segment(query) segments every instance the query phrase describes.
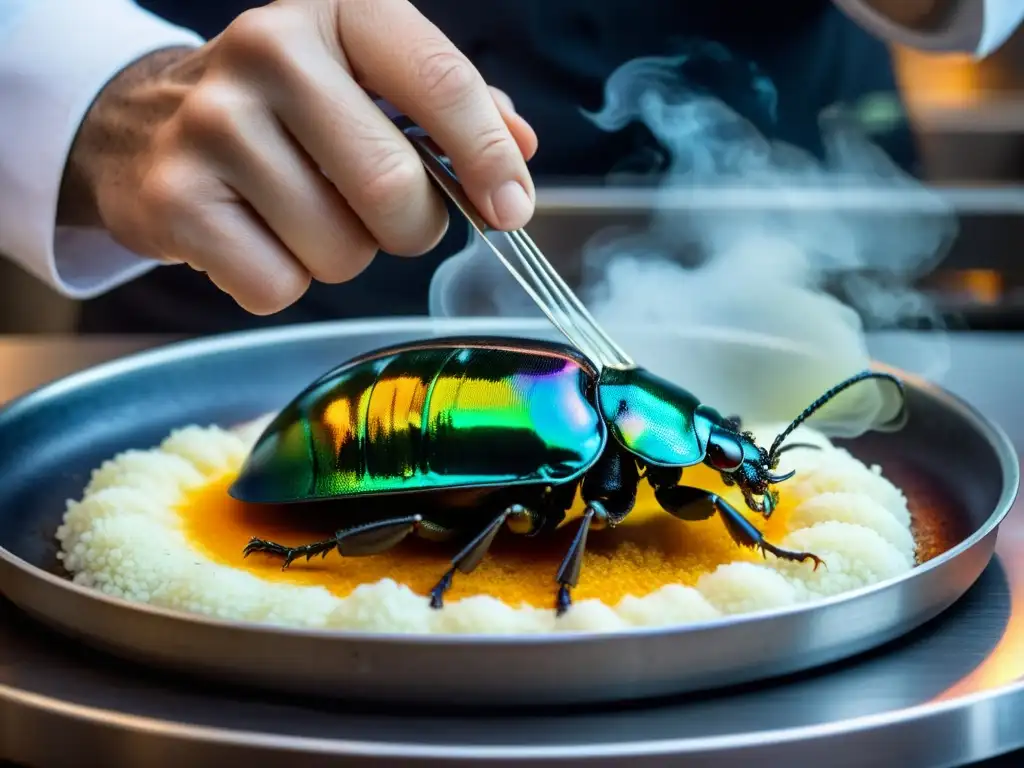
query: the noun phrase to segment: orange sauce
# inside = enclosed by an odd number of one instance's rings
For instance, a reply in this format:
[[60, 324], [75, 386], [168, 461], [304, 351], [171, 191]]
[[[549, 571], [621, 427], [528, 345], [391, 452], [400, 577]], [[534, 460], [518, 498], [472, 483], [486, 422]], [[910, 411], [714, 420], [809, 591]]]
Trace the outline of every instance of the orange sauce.
[[[257, 552], [243, 560], [242, 549], [253, 535], [292, 546], [329, 538], [345, 523], [330, 514], [329, 503], [296, 507], [264, 507], [237, 502], [226, 494], [233, 477], [221, 477], [193, 493], [178, 509], [192, 547], [217, 563], [248, 571], [268, 581], [323, 587], [343, 598], [360, 585], [390, 578], [425, 596], [447, 569], [459, 546], [454, 543], [433, 543], [410, 537], [390, 551], [366, 557], [343, 558], [334, 551], [311, 560], [297, 559], [283, 572], [280, 558]], [[575, 600], [597, 598], [613, 603], [627, 595], [644, 596], [668, 584], [694, 585], [702, 574], [713, 571], [718, 565], [738, 560], [761, 562], [761, 554], [735, 545], [718, 516], [702, 522], [681, 522], [659, 509], [647, 484], [642, 484], [636, 506], [627, 521], [613, 530], [590, 530], [579, 587], [572, 592]], [[550, 608], [555, 594], [555, 575], [578, 525], [571, 520], [583, 511], [578, 499], [567, 523], [551, 536], [526, 538], [502, 529], [481, 565], [471, 574], [457, 573], [447, 600], [486, 594], [511, 604]], [[703, 467], [687, 469], [689, 483], [717, 492], [743, 511], [742, 496], [722, 484], [715, 473]], [[774, 543], [785, 537], [785, 520], [797, 499], [782, 503], [768, 522], [747, 511], [746, 516]], [[414, 506], [396, 508], [395, 515], [415, 514]]]
[[891, 466], [886, 469], [886, 475], [906, 496], [911, 517], [911, 528], [916, 544], [918, 563], [924, 563], [944, 553], [958, 544], [971, 533], [965, 517], [957, 508], [954, 494], [935, 479], [907, 467]]
[[[322, 586], [342, 598], [359, 586], [389, 578], [425, 596], [447, 569], [458, 544], [434, 543], [410, 537], [390, 551], [366, 557], [343, 558], [334, 551], [308, 561], [299, 558], [283, 571], [280, 558], [258, 552], [243, 560], [242, 549], [253, 535], [292, 546], [329, 538], [345, 523], [331, 514], [329, 503], [291, 507], [263, 507], [243, 504], [227, 496], [232, 477], [221, 477], [195, 492], [178, 508], [186, 534], [195, 549], [217, 563], [250, 572], [266, 580], [308, 586]], [[718, 516], [699, 522], [681, 522], [659, 509], [647, 484], [642, 484], [635, 509], [626, 522], [613, 530], [591, 530], [579, 586], [572, 592], [575, 600], [597, 598], [613, 604], [626, 595], [641, 597], [669, 584], [694, 585], [700, 576], [725, 563], [736, 561], [762, 562], [761, 554], [735, 545]], [[571, 518], [583, 511], [578, 499], [568, 523], [551, 536], [528, 539], [503, 530], [473, 574], [456, 574], [448, 601], [485, 593], [509, 604], [551, 608], [555, 592], [554, 576], [577, 527]], [[935, 502], [939, 495], [928, 493], [928, 484], [909, 476], [892, 479], [907, 490], [921, 562], [942, 552], [958, 540], [960, 533], [949, 521], [957, 517]], [[735, 488], [726, 488], [714, 472], [700, 466], [687, 469], [688, 482], [726, 497], [775, 544], [784, 539], [787, 516], [801, 500], [784, 496], [772, 518], [767, 522], [747, 510]], [[415, 513], [414, 506], [396, 508], [395, 516]]]

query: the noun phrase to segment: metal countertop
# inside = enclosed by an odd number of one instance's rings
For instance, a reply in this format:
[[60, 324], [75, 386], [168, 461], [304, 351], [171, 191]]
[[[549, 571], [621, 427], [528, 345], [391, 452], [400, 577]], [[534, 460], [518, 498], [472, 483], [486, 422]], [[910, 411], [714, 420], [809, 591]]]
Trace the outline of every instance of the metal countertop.
[[[940, 703], [959, 710], [970, 700], [951, 743], [949, 733], [934, 733], [935, 741], [956, 744], [930, 765], [959, 765], [1024, 747], [1024, 499], [1020, 499], [1000, 530], [996, 560], [961, 604], [905, 640], [834, 669], [764, 686], [671, 705], [638, 706], [628, 713], [569, 715], [582, 729], [629, 728], [640, 738], [654, 738], [678, 727], [680, 736], [733, 734], [744, 720], [752, 733], [798, 728], [826, 737], [831, 725], [861, 717], [866, 728], [911, 716], [915, 707]], [[115, 735], [131, 717], [143, 715], [160, 721], [324, 739], [336, 734], [336, 718], [366, 722], [367, 736], [387, 740], [389, 729], [409, 728], [392, 713], [347, 713], [300, 702], [270, 702], [221, 691], [201, 690], [137, 671], [128, 671], [94, 654], [76, 649], [29, 624], [6, 603], [0, 600], [0, 684], [23, 694], [17, 716], [0, 717], [0, 759], [44, 761], [57, 756], [70, 741], [87, 749], [90, 738], [116, 739], [127, 764], [146, 764], [167, 746], [158, 739]], [[975, 333], [949, 336], [952, 367], [943, 384], [1000, 424], [1024, 454], [1024, 406], [1020, 394], [1024, 371], [1024, 336]], [[108, 338], [0, 337], [0, 402], [74, 370], [167, 341], [159, 338]], [[494, 739], [525, 738], [523, 727], [496, 718], [482, 721], [472, 740], [483, 744]], [[110, 711], [102, 727], [90, 726], [78, 717], [77, 707], [95, 707]], [[899, 742], [882, 741], [889, 755], [866, 756], [870, 763], [911, 765], [899, 760]], [[879, 358], [905, 342], [899, 335], [878, 338]], [[538, 743], [556, 743], [565, 737], [554, 729], [529, 734]], [[1024, 765], [1023, 749], [986, 765]], [[211, 751], [198, 760], [171, 749], [184, 764], [199, 765], [217, 759]], [[327, 764], [304, 754], [291, 756], [305, 766]], [[16, 712], [0, 705], [0, 714]], [[595, 741], [607, 739], [594, 730]]]

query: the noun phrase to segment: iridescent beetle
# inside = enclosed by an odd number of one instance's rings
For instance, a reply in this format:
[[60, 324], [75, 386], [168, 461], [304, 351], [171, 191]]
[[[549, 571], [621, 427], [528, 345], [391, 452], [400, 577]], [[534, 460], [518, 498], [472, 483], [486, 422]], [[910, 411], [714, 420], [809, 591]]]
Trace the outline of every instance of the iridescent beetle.
[[578, 583], [588, 530], [620, 524], [633, 510], [640, 480], [647, 480], [663, 510], [684, 521], [706, 520], [718, 512], [735, 542], [787, 560], [822, 562], [815, 554], [785, 550], [770, 543], [736, 508], [714, 493], [681, 484], [684, 468], [702, 463], [718, 471], [726, 484], [738, 486], [749, 508], [769, 518], [778, 500], [773, 486], [793, 476], [775, 474], [782, 454], [797, 444], [782, 445], [791, 432], [842, 391], [861, 381], [880, 378], [896, 385], [900, 398], [899, 413], [886, 427], [898, 429], [906, 419], [902, 383], [889, 373], [865, 371], [838, 384], [805, 409], [776, 439], [768, 451], [758, 446], [736, 417], [726, 418], [684, 389], [640, 367], [599, 369], [572, 346], [541, 341], [482, 337], [429, 340], [384, 348], [349, 360], [310, 385], [277, 415], [256, 443], [229, 493], [242, 502], [269, 504], [337, 500], [341, 530], [328, 540], [292, 547], [253, 537], [243, 553], [264, 552], [283, 558], [285, 568], [298, 557], [324, 556], [334, 548], [343, 556], [367, 556], [387, 550], [411, 534], [434, 540], [458, 539], [463, 544], [431, 592], [430, 605], [439, 609], [456, 571], [469, 574], [479, 564], [502, 526], [529, 537], [560, 527], [579, 492], [586, 507], [576, 533], [556, 573], [558, 615], [571, 605], [570, 589]]

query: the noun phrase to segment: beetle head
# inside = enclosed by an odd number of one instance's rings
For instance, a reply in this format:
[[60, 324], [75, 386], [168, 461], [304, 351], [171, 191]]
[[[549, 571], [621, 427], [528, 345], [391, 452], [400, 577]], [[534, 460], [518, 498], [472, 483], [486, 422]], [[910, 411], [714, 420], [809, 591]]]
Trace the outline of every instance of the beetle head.
[[885, 427], [890, 430], [899, 428], [906, 420], [906, 412], [903, 401], [904, 392], [902, 382], [891, 374], [874, 371], [865, 371], [850, 377], [831, 388], [806, 408], [777, 436], [768, 451], [757, 445], [752, 432], [740, 432], [740, 421], [736, 418], [723, 419], [712, 427], [708, 440], [705, 462], [720, 472], [724, 483], [739, 487], [749, 508], [769, 518], [778, 503], [778, 492], [771, 487], [794, 477], [795, 471], [779, 475], [777, 471], [781, 456], [788, 451], [799, 448], [821, 449], [817, 445], [802, 443], [783, 443], [798, 427], [842, 392], [859, 383], [870, 380], [885, 380], [895, 385], [901, 399], [899, 411]]
[[768, 451], [756, 444], [754, 436], [751, 432], [741, 432], [734, 428], [735, 422], [728, 419], [724, 425], [712, 427], [708, 441], [705, 463], [719, 472], [726, 486], [738, 486], [749, 508], [769, 518], [778, 502], [778, 493], [771, 487], [790, 478], [796, 473], [792, 472], [781, 475], [776, 473], [781, 451], [773, 458]]

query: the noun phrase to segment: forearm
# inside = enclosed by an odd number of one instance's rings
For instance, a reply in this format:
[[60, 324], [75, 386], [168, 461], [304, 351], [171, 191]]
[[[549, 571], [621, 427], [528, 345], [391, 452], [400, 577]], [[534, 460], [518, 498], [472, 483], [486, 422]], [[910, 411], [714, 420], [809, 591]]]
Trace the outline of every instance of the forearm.
[[101, 180], [116, 177], [127, 161], [145, 146], [148, 134], [180, 103], [179, 88], [163, 77], [168, 68], [185, 60], [194, 49], [178, 47], [154, 52], [125, 68], [101, 92], [91, 106], [74, 139], [63, 174], [59, 195], [56, 220], [58, 226], [101, 227], [105, 224], [97, 201]]

